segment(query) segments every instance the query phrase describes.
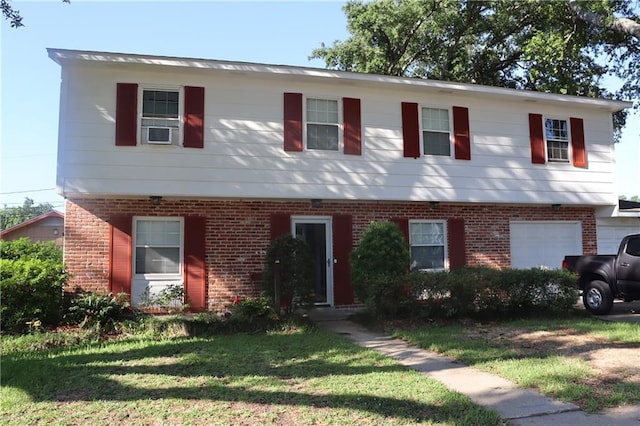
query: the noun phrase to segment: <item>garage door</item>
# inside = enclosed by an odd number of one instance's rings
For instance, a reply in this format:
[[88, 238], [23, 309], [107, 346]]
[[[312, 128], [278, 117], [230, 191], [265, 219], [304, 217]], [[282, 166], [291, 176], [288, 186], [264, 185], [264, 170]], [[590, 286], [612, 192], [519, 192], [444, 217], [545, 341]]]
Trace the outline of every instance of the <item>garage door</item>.
[[512, 221], [510, 225], [511, 268], [524, 268], [541, 267], [554, 269], [561, 268], [564, 255], [582, 255], [582, 231], [580, 222], [538, 221]]
[[598, 225], [597, 228], [598, 250], [598, 254], [612, 254], [617, 253], [622, 238], [627, 235], [640, 233], [640, 222], [635, 218], [632, 219], [636, 219], [637, 225]]

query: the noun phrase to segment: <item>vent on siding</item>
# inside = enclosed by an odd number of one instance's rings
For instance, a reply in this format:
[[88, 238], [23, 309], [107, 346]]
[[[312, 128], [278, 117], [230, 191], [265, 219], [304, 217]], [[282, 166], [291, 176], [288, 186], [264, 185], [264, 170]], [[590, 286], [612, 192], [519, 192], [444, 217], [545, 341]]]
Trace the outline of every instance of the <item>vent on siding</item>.
[[150, 144], [172, 144], [172, 129], [169, 127], [148, 127], [146, 134], [146, 142]]

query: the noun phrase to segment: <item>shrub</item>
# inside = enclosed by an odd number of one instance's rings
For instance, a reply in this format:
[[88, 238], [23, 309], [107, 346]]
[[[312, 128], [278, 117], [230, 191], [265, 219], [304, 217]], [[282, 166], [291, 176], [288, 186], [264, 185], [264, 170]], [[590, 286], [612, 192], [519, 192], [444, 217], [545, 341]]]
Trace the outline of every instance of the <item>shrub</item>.
[[266, 330], [272, 327], [279, 320], [279, 316], [273, 307], [269, 298], [265, 297], [251, 299], [244, 299], [234, 306], [229, 321], [232, 328], [237, 331], [251, 331]]
[[314, 283], [314, 266], [311, 247], [305, 242], [288, 234], [276, 238], [270, 245], [265, 259], [263, 288], [265, 293], [275, 302], [277, 307], [283, 307], [286, 312], [291, 312], [294, 302], [304, 305], [313, 303], [315, 298]]
[[402, 233], [396, 224], [389, 222], [372, 222], [364, 231], [357, 247], [351, 254], [350, 258], [352, 283], [355, 295], [375, 316], [383, 316], [394, 315], [399, 307], [406, 299], [405, 280], [410, 260], [408, 246]]
[[127, 294], [122, 293], [115, 296], [110, 293], [102, 295], [91, 292], [85, 292], [77, 295], [71, 299], [67, 314], [65, 316], [66, 322], [70, 324], [78, 324], [83, 328], [94, 327], [99, 330], [105, 332], [116, 331], [118, 327], [118, 323], [128, 317], [130, 307]]
[[162, 289], [155, 295], [151, 295], [148, 286], [145, 290], [141, 297], [140, 307], [145, 308], [159, 308], [170, 313], [187, 311], [189, 304], [185, 297], [185, 293], [183, 284], [179, 284], [172, 284]]
[[0, 292], [1, 296], [0, 319], [0, 326], [4, 331], [17, 332], [27, 331], [29, 322], [39, 321], [45, 325], [56, 325], [61, 318], [63, 289], [67, 278], [67, 272], [61, 261], [47, 259], [27, 259], [21, 257], [15, 260], [9, 259], [0, 259]]
[[414, 306], [416, 314], [426, 317], [470, 317], [483, 318], [506, 317], [521, 317], [538, 313], [556, 313], [570, 311], [577, 300], [578, 294], [575, 275], [564, 270], [544, 270], [537, 268], [522, 270], [505, 269], [501, 270], [483, 267], [465, 267], [450, 272], [412, 273], [409, 280], [413, 298], [417, 301]]
[[41, 260], [51, 260], [59, 263], [63, 263], [63, 254], [61, 249], [56, 246], [53, 241], [45, 242], [31, 242], [27, 237], [11, 241], [0, 241], [0, 258], [7, 260], [18, 260], [22, 259]]

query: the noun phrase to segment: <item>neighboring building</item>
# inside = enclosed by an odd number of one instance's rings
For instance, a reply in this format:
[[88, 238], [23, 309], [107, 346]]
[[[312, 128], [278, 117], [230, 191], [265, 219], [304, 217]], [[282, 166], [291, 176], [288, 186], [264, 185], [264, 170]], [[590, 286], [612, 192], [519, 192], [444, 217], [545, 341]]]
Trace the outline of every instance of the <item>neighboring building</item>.
[[398, 222], [410, 244], [413, 267], [426, 270], [451, 269], [465, 265], [504, 267], [560, 266], [564, 255], [597, 252], [596, 220], [614, 216], [617, 204], [612, 113], [631, 106], [629, 102], [567, 96], [465, 84], [308, 68], [171, 57], [49, 49], [49, 56], [62, 67], [57, 191], [66, 198], [65, 261], [71, 275], [70, 285], [96, 291], [129, 292], [135, 305], [146, 288], [153, 292], [170, 284], [182, 283], [194, 309], [221, 309], [235, 298], [258, 294], [266, 249], [274, 237], [291, 232], [309, 242], [316, 252], [317, 302], [334, 306], [354, 304], [348, 257], [369, 222], [387, 220]]
[[50, 211], [31, 219], [1, 231], [0, 234], [0, 239], [10, 241], [25, 237], [30, 239], [33, 242], [41, 242], [54, 241], [56, 246], [62, 247], [64, 239], [64, 215], [56, 211]]

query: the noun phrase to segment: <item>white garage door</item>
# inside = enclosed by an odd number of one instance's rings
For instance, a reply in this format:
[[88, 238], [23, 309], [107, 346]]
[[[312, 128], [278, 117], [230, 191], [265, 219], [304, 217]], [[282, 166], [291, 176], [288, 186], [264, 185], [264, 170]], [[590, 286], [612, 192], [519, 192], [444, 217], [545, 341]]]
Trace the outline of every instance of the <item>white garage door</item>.
[[612, 254], [617, 253], [620, 243], [624, 236], [631, 234], [635, 234], [640, 233], [640, 222], [636, 218], [632, 218], [637, 220], [638, 225], [598, 225], [597, 228], [598, 250], [598, 254]]
[[554, 269], [561, 268], [564, 255], [582, 255], [582, 231], [580, 222], [540, 221], [512, 221], [510, 225], [511, 268], [524, 268], [541, 267]]

